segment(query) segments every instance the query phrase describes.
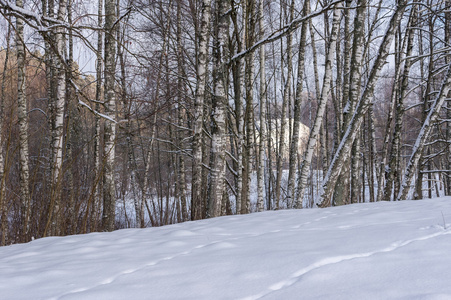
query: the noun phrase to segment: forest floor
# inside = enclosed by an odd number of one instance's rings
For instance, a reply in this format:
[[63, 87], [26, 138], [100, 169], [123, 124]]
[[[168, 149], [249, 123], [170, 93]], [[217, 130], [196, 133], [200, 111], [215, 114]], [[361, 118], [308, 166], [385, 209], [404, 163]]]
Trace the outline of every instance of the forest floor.
[[417, 201], [388, 202], [359, 204], [323, 209], [286, 210], [223, 217], [156, 228], [119, 230], [114, 232], [39, 239], [26, 244], [19, 244], [0, 248], [0, 299], [7, 299], [262, 299], [451, 299], [451, 196]]

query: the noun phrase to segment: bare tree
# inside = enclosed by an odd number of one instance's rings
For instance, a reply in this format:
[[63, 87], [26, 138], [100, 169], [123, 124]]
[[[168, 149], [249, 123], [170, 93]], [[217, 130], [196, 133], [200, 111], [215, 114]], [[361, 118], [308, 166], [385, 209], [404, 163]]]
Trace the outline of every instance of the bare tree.
[[[114, 121], [106, 120], [104, 126], [103, 173], [103, 228], [106, 232], [114, 230], [115, 224], [115, 215], [116, 203], [114, 170], [115, 152], [116, 124]], [[104, 111], [105, 115], [114, 120], [116, 113], [115, 71], [116, 67], [116, 44], [114, 35], [117, 18], [116, 0], [105, 0], [105, 51], [105, 56], [104, 60], [105, 64], [105, 90]]]
[[[26, 96], [26, 80], [25, 76], [26, 72], [26, 67], [25, 63], [26, 56], [24, 36], [24, 22], [20, 17], [16, 17], [16, 46], [17, 50], [18, 84], [18, 92], [17, 96], [18, 106], [19, 142], [20, 181], [20, 200], [22, 208], [22, 214], [23, 224], [21, 241], [27, 241], [30, 229], [31, 209], [31, 199], [29, 187], [29, 160], [28, 137], [27, 101]], [[16, 4], [19, 8], [23, 8], [23, 0], [16, 0]]]
[[337, 150], [321, 187], [319, 202], [319, 206], [323, 207], [330, 206], [331, 202], [331, 196], [334, 190], [335, 185], [344, 163], [349, 158], [351, 151], [351, 147], [363, 121], [364, 116], [370, 104], [373, 97], [374, 89], [376, 83], [380, 72], [384, 64], [389, 53], [389, 49], [398, 26], [406, 7], [406, 1], [399, 1], [397, 5], [394, 13], [391, 18], [385, 35], [379, 48], [378, 54], [374, 63], [371, 69], [367, 84], [360, 99], [354, 114], [348, 126]]
[[214, 93], [212, 107], [212, 122], [210, 164], [210, 169], [208, 191], [208, 208], [207, 217], [216, 217], [221, 215], [221, 210], [224, 186], [224, 178], [226, 169], [225, 159], [226, 125], [226, 114], [227, 96], [226, 92], [227, 74], [227, 66], [223, 60], [227, 57], [226, 46], [227, 34], [229, 22], [228, 21], [229, 16], [225, 13], [228, 11], [230, 4], [228, 0], [217, 2], [216, 15], [217, 28], [215, 34], [214, 58], [215, 62], [214, 77]]
[[324, 114], [329, 96], [332, 80], [332, 65], [335, 52], [341, 14], [341, 5], [340, 3], [335, 6], [333, 17], [332, 27], [325, 65], [325, 70], [321, 95], [313, 127], [311, 130], [306, 150], [302, 161], [300, 175], [299, 177], [297, 201], [295, 207], [298, 208], [302, 208], [303, 197], [307, 183], [308, 176], [312, 159], [314, 153], [323, 119]]
[[195, 102], [194, 121], [193, 154], [192, 194], [191, 199], [191, 219], [196, 220], [201, 219], [203, 215], [204, 203], [202, 196], [202, 166], [203, 162], [202, 157], [203, 118], [205, 91], [207, 71], [208, 48], [209, 32], [211, 13], [211, 0], [203, 0], [201, 6], [201, 20], [199, 38], [197, 64], [197, 73]]

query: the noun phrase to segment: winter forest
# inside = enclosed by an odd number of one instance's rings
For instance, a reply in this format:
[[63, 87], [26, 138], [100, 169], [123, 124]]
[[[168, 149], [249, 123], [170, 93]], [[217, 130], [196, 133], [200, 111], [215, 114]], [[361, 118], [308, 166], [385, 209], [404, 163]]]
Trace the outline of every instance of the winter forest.
[[337, 206], [353, 203], [428, 198], [451, 194], [451, 110], [449, 98], [451, 83], [451, 1], [447, 0], [141, 0], [40, 0], [0, 0], [0, 84], [0, 146], [0, 245], [27, 242], [35, 238], [139, 227], [150, 227], [233, 214], [242, 214], [270, 210]]

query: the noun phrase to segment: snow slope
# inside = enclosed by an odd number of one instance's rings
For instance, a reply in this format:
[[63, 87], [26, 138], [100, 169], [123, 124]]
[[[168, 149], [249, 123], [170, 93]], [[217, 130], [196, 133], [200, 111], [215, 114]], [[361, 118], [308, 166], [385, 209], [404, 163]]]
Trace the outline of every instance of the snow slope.
[[439, 198], [430, 200], [358, 204], [322, 209], [273, 211], [241, 216], [230, 216], [157, 228], [121, 230], [115, 232], [39, 239], [29, 243], [0, 248], [0, 299], [239, 299], [451, 299], [451, 198]]

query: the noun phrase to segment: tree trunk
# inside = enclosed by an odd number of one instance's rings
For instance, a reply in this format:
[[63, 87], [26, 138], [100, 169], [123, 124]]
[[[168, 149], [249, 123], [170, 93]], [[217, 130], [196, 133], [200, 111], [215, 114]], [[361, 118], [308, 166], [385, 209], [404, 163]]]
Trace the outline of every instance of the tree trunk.
[[6, 186], [6, 160], [3, 154], [3, 147], [4, 143], [2, 134], [3, 130], [4, 106], [5, 98], [6, 76], [9, 61], [10, 49], [10, 45], [11, 27], [9, 24], [6, 36], [6, 50], [3, 70], [1, 90], [0, 109], [0, 175], [0, 216], [1, 220], [0, 227], [1, 237], [0, 242], [0, 246], [5, 246], [6, 244], [8, 232], [8, 222], [7, 218], [8, 210], [7, 199], [5, 198]]
[[[182, 1], [180, 0], [177, 3], [177, 53], [178, 75], [177, 87], [178, 103], [177, 102], [178, 125], [180, 128], [185, 127], [186, 112], [184, 106], [185, 104], [183, 100], [183, 93], [185, 90], [183, 79], [184, 71], [183, 57], [182, 36], [182, 28], [181, 19]], [[187, 199], [186, 198], [187, 193], [186, 180], [185, 162], [185, 158], [183, 153], [178, 153], [178, 160], [179, 168], [178, 172], [179, 192], [181, 211], [181, 221], [183, 222], [188, 221]], [[182, 150], [184, 145], [182, 141], [183, 137], [179, 135], [178, 139], [180, 144], [179, 147]], [[143, 221], [142, 225], [145, 223]]]
[[202, 209], [203, 205], [202, 188], [202, 144], [203, 116], [205, 92], [207, 69], [208, 43], [211, 12], [211, 0], [203, 0], [201, 9], [202, 13], [199, 40], [197, 64], [197, 76], [195, 100], [194, 125], [193, 150], [193, 167], [192, 182], [191, 217], [192, 220], [197, 220], [201, 219], [203, 214]]
[[367, 84], [358, 104], [355, 112], [336, 152], [322, 185], [320, 194], [319, 205], [321, 207], [325, 207], [330, 206], [330, 199], [339, 175], [345, 161], [349, 158], [351, 147], [362, 123], [365, 114], [371, 104], [375, 86], [381, 70], [386, 61], [392, 41], [399, 23], [400, 22], [406, 6], [406, 0], [401, 0], [398, 4], [394, 14], [391, 18], [387, 30], [380, 47], [379, 46], [379, 51], [369, 76]]
[[[25, 58], [26, 56], [24, 40], [24, 21], [18, 17], [16, 19], [16, 34], [17, 56], [18, 80], [18, 92], [17, 96], [18, 106], [19, 144], [20, 182], [20, 201], [22, 209], [22, 222], [23, 226], [22, 230], [21, 241], [25, 242], [29, 240], [31, 213], [31, 197], [29, 189], [29, 160], [28, 137], [27, 99], [26, 98], [26, 73]], [[23, 0], [16, 0], [16, 5], [21, 8], [23, 8]]]
[[[244, 169], [243, 176], [243, 187], [241, 203], [241, 214], [246, 214], [250, 212], [250, 194], [252, 170], [253, 150], [254, 121], [253, 104], [254, 55], [252, 51], [245, 55], [245, 82], [246, 100], [245, 121], [246, 135], [245, 137], [246, 141], [244, 146], [243, 165]], [[252, 46], [254, 42], [255, 30], [255, 0], [246, 0], [245, 26], [245, 39], [246, 49]]]
[[423, 124], [419, 134], [414, 145], [411, 156], [407, 165], [405, 174], [402, 182], [401, 189], [398, 195], [396, 200], [405, 200], [410, 189], [410, 184], [419, 162], [421, 157], [422, 151], [425, 145], [425, 143], [431, 132], [434, 123], [437, 119], [441, 108], [446, 99], [451, 88], [451, 66], [448, 66], [447, 72], [442, 85], [440, 91], [429, 110], [429, 112]]
[[[116, 126], [115, 122], [106, 119], [104, 126], [104, 150], [103, 154], [104, 158], [103, 185], [103, 231], [113, 231], [115, 226], [115, 211], [116, 203], [114, 169], [115, 150]], [[116, 115], [115, 70], [116, 65], [116, 46], [114, 34], [115, 32], [116, 12], [116, 0], [105, 0], [105, 76], [105, 89], [104, 112], [109, 118], [114, 119]]]
[[[401, 83], [399, 87], [395, 84], [394, 90], [397, 90], [397, 100], [395, 124], [394, 133], [392, 141], [392, 145], [391, 156], [389, 166], [389, 170], [386, 183], [384, 200], [390, 201], [392, 196], [393, 186], [394, 182], [398, 181], [399, 171], [399, 167], [401, 156], [401, 139], [404, 110], [404, 99], [406, 95], [408, 87], [411, 62], [410, 56], [412, 55], [413, 47], [414, 31], [410, 27], [415, 26], [416, 10], [416, 6], [414, 6], [412, 10], [406, 35], [407, 39], [406, 58], [404, 63], [403, 72], [401, 79]], [[399, 190], [395, 187], [394, 193], [396, 196]]]
[[309, 173], [312, 160], [322, 123], [324, 114], [329, 96], [332, 80], [332, 63], [335, 52], [341, 16], [341, 5], [340, 3], [335, 6], [333, 17], [332, 29], [331, 33], [328, 52], [325, 63], [325, 68], [323, 84], [321, 94], [315, 119], [312, 129], [311, 129], [307, 146], [303, 159], [299, 178], [297, 202], [295, 206], [297, 208], [302, 208], [303, 197], [307, 183]]
[[[61, 197], [62, 172], [63, 152], [64, 106], [66, 99], [66, 74], [64, 58], [66, 44], [65, 41], [65, 29], [59, 26], [55, 34], [56, 52], [56, 91], [52, 117], [54, 126], [52, 129], [52, 166], [51, 164], [52, 192], [50, 202], [50, 209], [46, 229], [43, 236], [52, 235], [59, 235], [60, 233], [61, 205], [60, 201]], [[66, 0], [60, 0], [57, 16], [57, 19], [62, 22], [66, 16], [67, 4]]]
[[215, 51], [214, 56], [215, 62], [214, 79], [214, 93], [212, 110], [212, 134], [210, 160], [210, 178], [208, 194], [208, 208], [207, 217], [216, 217], [221, 215], [221, 209], [224, 185], [225, 166], [226, 120], [226, 116], [227, 96], [226, 92], [227, 72], [227, 65], [223, 63], [224, 58], [228, 56], [225, 52], [226, 48], [228, 25], [228, 20], [229, 16], [225, 13], [229, 8], [229, 2], [226, 0], [217, 2], [217, 35], [215, 41]]
[[[290, 145], [289, 164], [288, 184], [287, 191], [287, 203], [289, 207], [292, 207], [295, 196], [295, 178], [297, 167], [297, 160], [299, 153], [299, 142], [300, 136], [299, 136], [301, 117], [301, 108], [303, 97], [303, 87], [305, 63], [305, 54], [308, 20], [302, 23], [300, 40], [299, 44], [298, 65], [296, 89], [294, 104], [294, 116], [293, 133]], [[310, 13], [310, 0], [305, 0], [303, 10], [304, 17]]]
[[[283, 165], [285, 158], [285, 150], [289, 148], [286, 145], [288, 141], [286, 141], [287, 114], [286, 112], [289, 102], [289, 96], [291, 92], [292, 64], [292, 33], [290, 32], [287, 36], [287, 71], [286, 80], [284, 85], [282, 105], [281, 124], [279, 144], [278, 154], [277, 159], [277, 173], [275, 193], [276, 209], [279, 209], [281, 198], [281, 183], [283, 175]], [[292, 0], [290, 7], [290, 17], [289, 22], [292, 22], [294, 15], [294, 0]]]
[[[445, 17], [445, 42], [449, 44], [451, 43], [451, 0], [445, 0], [445, 12], [446, 10]], [[451, 171], [451, 143], [449, 142], [451, 139], [451, 126], [450, 122], [447, 122], [446, 129], [446, 139], [448, 142], [445, 155], [446, 169]], [[445, 195], [451, 195], [451, 175], [448, 170], [448, 172], [444, 174], [445, 178]], [[445, 61], [448, 66], [451, 62], [451, 55], [449, 52], [445, 57]], [[447, 119], [451, 121], [451, 109], [448, 109], [446, 115]], [[447, 108], [451, 107], [451, 101], [447, 99]], [[448, 98], [451, 98], [450, 95], [448, 95]]]
[[[263, 45], [260, 49], [260, 89], [259, 93], [260, 99], [260, 114], [259, 118], [260, 128], [259, 151], [257, 177], [257, 210], [260, 212], [264, 210], [264, 201], [263, 197], [264, 191], [264, 175], [265, 165], [266, 137], [266, 87], [266, 66], [265, 48]], [[264, 19], [263, 0], [259, 0], [259, 28], [260, 32], [259, 35], [262, 39], [264, 35]]]

